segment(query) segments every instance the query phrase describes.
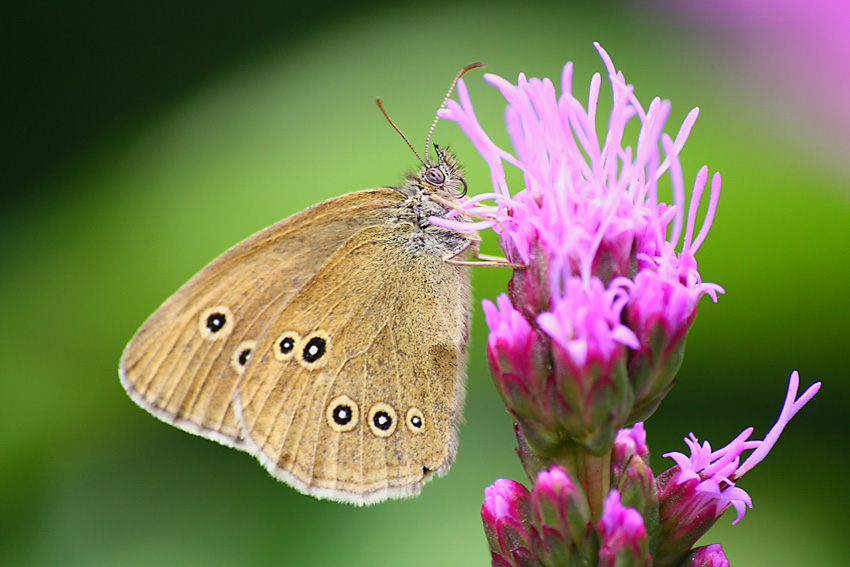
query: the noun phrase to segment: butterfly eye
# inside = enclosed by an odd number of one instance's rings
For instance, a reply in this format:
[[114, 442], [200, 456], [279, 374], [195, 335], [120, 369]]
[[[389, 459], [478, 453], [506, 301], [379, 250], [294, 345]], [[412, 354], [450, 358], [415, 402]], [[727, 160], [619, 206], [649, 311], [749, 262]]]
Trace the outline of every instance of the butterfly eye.
[[357, 425], [359, 417], [359, 409], [356, 403], [352, 399], [344, 395], [338, 397], [331, 401], [327, 408], [326, 417], [329, 426], [336, 431], [341, 432], [351, 431]]
[[408, 429], [411, 433], [418, 434], [424, 432], [424, 417], [421, 411], [417, 408], [410, 408], [407, 413], [406, 418], [406, 424]]
[[377, 437], [388, 437], [395, 431], [397, 423], [397, 416], [395, 411], [389, 404], [379, 403], [373, 406], [370, 411], [368, 423], [371, 430]]
[[440, 169], [435, 167], [431, 167], [426, 170], [424, 176], [427, 182], [434, 185], [442, 185], [445, 181], [445, 175]]

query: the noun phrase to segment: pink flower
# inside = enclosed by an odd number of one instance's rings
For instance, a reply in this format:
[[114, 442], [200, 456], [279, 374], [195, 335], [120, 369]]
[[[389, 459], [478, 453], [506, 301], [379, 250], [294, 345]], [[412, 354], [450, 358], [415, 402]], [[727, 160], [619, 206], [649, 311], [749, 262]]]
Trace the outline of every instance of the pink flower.
[[[696, 216], [708, 178], [708, 168], [700, 169], [687, 207], [679, 155], [699, 112], [691, 110], [674, 139], [662, 133], [671, 104], [656, 97], [645, 110], [602, 47], [595, 45], [607, 69], [613, 101], [605, 132], [597, 130], [597, 112], [602, 76], [594, 74], [586, 105], [571, 93], [572, 63], [563, 68], [560, 96], [551, 80], [519, 77], [516, 84], [494, 75], [484, 76], [507, 99], [506, 122], [515, 153], [500, 149], [481, 128], [463, 80], [457, 83], [459, 102], [449, 100], [439, 116], [458, 122], [489, 166], [494, 191], [469, 198], [461, 205], [480, 221], [462, 222], [453, 217], [431, 219], [433, 223], [455, 229], [494, 228], [506, 258], [526, 267], [516, 270], [509, 285], [509, 298], [499, 298], [497, 308], [485, 301], [491, 333], [488, 352], [500, 392], [525, 431], [540, 439], [575, 439], [597, 455], [607, 450], [619, 428], [649, 416], [669, 389], [679, 365], [685, 337], [695, 316], [698, 299], [705, 293], [715, 300], [723, 288], [702, 281], [694, 258], [713, 221], [720, 190], [720, 175], [713, 176], [706, 215], [699, 224]], [[511, 192], [505, 177], [505, 162], [523, 172], [524, 188]], [[659, 181], [666, 175], [672, 188], [673, 204], [658, 202]], [[626, 142], [627, 126], [634, 118], [640, 122], [637, 138]], [[524, 410], [532, 398], [547, 406], [540, 411]], [[552, 359], [554, 373], [547, 372], [546, 361]]]
[[[700, 444], [693, 434], [684, 440], [690, 449], [690, 456], [677, 452], [664, 454], [676, 461], [676, 466], [659, 475], [657, 479], [661, 534], [656, 557], [676, 564], [697, 540], [731, 505], [736, 511], [735, 524], [742, 519], [747, 507], [752, 508], [752, 500], [746, 492], [735, 485], [737, 481], [764, 458], [775, 444], [784, 428], [795, 414], [817, 393], [821, 386], [819, 382], [812, 385], [797, 399], [799, 380], [797, 372], [792, 372], [785, 401], [778, 420], [762, 441], [748, 440], [754, 429], [748, 428], [725, 447], [713, 451], [707, 440]], [[753, 451], [745, 461], [741, 464], [741, 454], [749, 449]]]
[[566, 292], [564, 298], [559, 301], [552, 312], [541, 313], [537, 319], [538, 326], [564, 351], [571, 364], [578, 368], [586, 367], [591, 360], [608, 367], [623, 345], [638, 349], [639, 343], [632, 330], [620, 323], [620, 315], [627, 299], [627, 279], [621, 278], [617, 283], [622, 283], [623, 287], [613, 286], [608, 289], [596, 278], [591, 279], [589, 286], [585, 286], [580, 279], [573, 277], [566, 281]]
[[[718, 516], [731, 505], [738, 512], [733, 524], [739, 522], [743, 517], [747, 507], [752, 507], [751, 499], [745, 491], [735, 487], [735, 482], [762, 460], [775, 444], [784, 428], [795, 414], [820, 390], [821, 382], [811, 385], [797, 400], [796, 395], [799, 385], [799, 376], [795, 370], [791, 376], [784, 406], [777, 421], [763, 441], [747, 441], [753, 431], [752, 427], [746, 429], [735, 439], [724, 447], [713, 452], [710, 445], [706, 440], [700, 445], [693, 433], [685, 441], [691, 451], [690, 457], [678, 452], [672, 452], [664, 454], [677, 462], [678, 470], [674, 483], [679, 485], [696, 482], [694, 501], [689, 503], [689, 507], [696, 513], [706, 506], [713, 507], [715, 516]], [[743, 451], [754, 449], [753, 453], [740, 465], [740, 456]]]
[[748, 494], [742, 489], [735, 487], [734, 476], [738, 468], [740, 455], [743, 451], [757, 448], [762, 442], [747, 440], [754, 430], [750, 427], [745, 430], [735, 439], [723, 448], [714, 451], [706, 440], [700, 445], [696, 437], [691, 433], [685, 440], [691, 451], [690, 457], [678, 452], [671, 452], [663, 455], [673, 459], [678, 464], [678, 470], [673, 481], [674, 485], [691, 485], [688, 490], [688, 498], [679, 502], [676, 511], [679, 523], [693, 520], [705, 511], [709, 511], [713, 517], [717, 517], [732, 504], [737, 513], [736, 523], [742, 519], [747, 507], [752, 507], [752, 501]]
[[[479, 125], [463, 80], [458, 82], [459, 103], [451, 100], [439, 115], [459, 123], [490, 167], [494, 191], [468, 200], [464, 206], [486, 220], [471, 224], [481, 228], [495, 228], [508, 259], [526, 264], [546, 260], [549, 287], [556, 299], [566, 294], [566, 281], [577, 275], [586, 286], [594, 274], [607, 284], [617, 275], [628, 275], [637, 258], [642, 268], [655, 269], [669, 264], [685, 283], [713, 296], [718, 287], [702, 287], [693, 256], [710, 229], [720, 190], [720, 179], [716, 174], [712, 184], [710, 205], [699, 234], [693, 239], [698, 204], [708, 175], [705, 167], [697, 177], [681, 254], [673, 252], [686, 223], [683, 182], [678, 156], [699, 113], [696, 108], [688, 115], [674, 141], [662, 133], [671, 103], [656, 98], [645, 111], [604, 50], [596, 45], [608, 71], [614, 102], [606, 132], [597, 133], [596, 115], [601, 79], [598, 73], [592, 79], [587, 109], [571, 93], [572, 64], [565, 65], [559, 97], [551, 80], [528, 79], [521, 73], [516, 86], [496, 75], [485, 75], [485, 80], [498, 87], [509, 104], [506, 113], [507, 128], [516, 151], [516, 156], [496, 146]], [[522, 170], [526, 187], [512, 195], [508, 188], [503, 167], [504, 161]], [[658, 203], [658, 181], [669, 169], [676, 204]], [[642, 124], [634, 146], [624, 143], [625, 126], [636, 116]], [[437, 224], [469, 228], [470, 224], [436, 219]], [[480, 205], [487, 198], [495, 199], [495, 206]], [[544, 253], [535, 258], [535, 245]]]
[[[718, 205], [721, 177], [701, 167], [687, 199], [679, 155], [697, 118], [698, 109], [691, 110], [673, 138], [663, 133], [671, 103], [655, 97], [645, 109], [603, 49], [595, 45], [606, 67], [613, 101], [607, 122], [596, 117], [603, 76], [593, 75], [586, 105], [571, 93], [572, 64], [564, 66], [559, 96], [552, 81], [519, 76], [516, 84], [491, 74], [484, 77], [507, 99], [506, 122], [514, 153], [499, 148], [481, 128], [463, 81], [457, 83], [459, 102], [449, 101], [440, 116], [458, 122], [490, 167], [493, 191], [460, 202], [474, 221], [460, 221], [457, 211], [430, 221], [450, 229], [494, 229], [506, 258], [517, 264], [506, 294], [483, 304], [490, 333], [486, 349], [493, 379], [515, 423], [519, 457], [534, 485], [530, 492], [517, 482], [500, 480], [487, 490], [482, 515], [494, 565], [585, 564], [725, 567], [728, 563], [719, 546], [691, 548], [726, 509], [735, 507], [738, 523], [753, 501], [736, 482], [766, 455], [791, 417], [813, 396], [821, 384], [812, 385], [797, 401], [798, 376], [794, 372], [782, 415], [763, 441], [750, 440], [751, 428], [717, 451], [691, 434], [686, 440], [691, 454], [667, 453], [677, 465], [655, 478], [651, 470], [642, 421], [650, 416], [672, 386], [683, 356], [685, 340], [703, 294], [715, 301], [724, 288], [702, 280], [695, 256], [708, 235]], [[510, 191], [504, 169], [505, 162], [523, 173], [523, 188]], [[672, 203], [659, 201], [659, 187], [669, 183]], [[632, 119], [638, 120], [636, 138], [626, 141]], [[742, 464], [743, 451], [753, 451]]]

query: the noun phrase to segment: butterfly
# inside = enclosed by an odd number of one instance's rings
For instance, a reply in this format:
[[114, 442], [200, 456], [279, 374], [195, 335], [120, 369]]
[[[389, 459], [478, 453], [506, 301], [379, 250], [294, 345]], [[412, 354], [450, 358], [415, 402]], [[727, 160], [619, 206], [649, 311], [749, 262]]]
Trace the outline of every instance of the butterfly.
[[195, 275], [150, 316], [127, 345], [120, 362], [120, 381], [132, 399], [155, 416], [177, 427], [254, 455], [273, 476], [312, 496], [360, 505], [417, 494], [425, 481], [448, 470], [457, 452], [457, 429], [463, 405], [470, 302], [469, 265], [478, 252], [480, 238], [476, 232], [446, 229], [429, 221], [458, 209], [467, 186], [453, 153], [434, 144], [436, 161], [422, 160], [422, 167], [398, 187], [382, 187], [348, 193], [308, 208], [257, 233], [228, 250]]

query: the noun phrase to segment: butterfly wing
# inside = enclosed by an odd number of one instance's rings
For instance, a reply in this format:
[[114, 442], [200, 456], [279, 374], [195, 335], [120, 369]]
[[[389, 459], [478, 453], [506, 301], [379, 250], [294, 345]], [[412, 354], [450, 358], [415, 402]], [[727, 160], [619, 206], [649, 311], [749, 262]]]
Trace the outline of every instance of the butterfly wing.
[[125, 349], [120, 364], [121, 382], [134, 401], [157, 417], [185, 430], [237, 448], [245, 448], [244, 433], [233, 409], [232, 401], [241, 371], [250, 356], [248, 337], [260, 337], [265, 329], [279, 326], [280, 311], [350, 238], [366, 227], [384, 224], [386, 218], [405, 203], [406, 197], [393, 189], [382, 188], [352, 193], [323, 202], [288, 218], [250, 237], [218, 257], [176, 292], [142, 326]]
[[456, 454], [456, 427], [463, 403], [466, 342], [468, 338], [469, 289], [467, 269], [444, 262], [447, 252], [459, 244], [453, 236], [449, 243], [422, 233], [413, 224], [392, 222], [362, 229], [345, 243], [294, 297], [282, 303], [272, 329], [257, 332], [256, 347], [237, 390], [236, 407], [246, 435], [246, 444], [273, 475], [305, 493], [360, 505], [418, 493], [421, 484], [433, 474], [445, 472]]

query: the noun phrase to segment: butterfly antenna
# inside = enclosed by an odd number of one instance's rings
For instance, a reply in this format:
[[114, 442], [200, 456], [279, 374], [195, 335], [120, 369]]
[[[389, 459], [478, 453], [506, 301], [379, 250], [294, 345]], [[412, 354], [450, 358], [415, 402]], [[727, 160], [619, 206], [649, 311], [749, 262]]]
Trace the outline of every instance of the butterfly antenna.
[[378, 97], [377, 104], [383, 114], [386, 118], [390, 124], [398, 133], [404, 140], [422, 164], [426, 167], [428, 167], [428, 165], [420, 156], [408, 139], [396, 125], [391, 119], [386, 111], [383, 106], [382, 99]]
[[[438, 110], [443, 109], [451, 95], [459, 79], [468, 71], [475, 68], [483, 67], [486, 65], [480, 62], [476, 62], [466, 66], [460, 71], [451, 84], [449, 89]], [[427, 161], [431, 137], [439, 119], [439, 115], [437, 115], [432, 124], [426, 139], [425, 150], [425, 158]]]

